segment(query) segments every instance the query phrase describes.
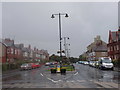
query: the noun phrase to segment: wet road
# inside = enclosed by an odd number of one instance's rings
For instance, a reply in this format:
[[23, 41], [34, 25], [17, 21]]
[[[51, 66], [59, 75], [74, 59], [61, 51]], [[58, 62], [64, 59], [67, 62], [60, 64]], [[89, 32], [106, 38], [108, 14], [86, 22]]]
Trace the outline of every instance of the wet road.
[[2, 81], [3, 88], [118, 88], [118, 84], [120, 80], [119, 75], [120, 77], [120, 75], [117, 71], [105, 70], [101, 70], [88, 66], [90, 65], [75, 64], [74, 65], [76, 69], [75, 71], [70, 71], [65, 74], [67, 75], [62, 75], [59, 73], [55, 74], [51, 74], [50, 71], [46, 70], [48, 69], [48, 66], [43, 66], [39, 68], [31, 70], [25, 71], [15, 71], [8, 74], [3, 74], [3, 83]]

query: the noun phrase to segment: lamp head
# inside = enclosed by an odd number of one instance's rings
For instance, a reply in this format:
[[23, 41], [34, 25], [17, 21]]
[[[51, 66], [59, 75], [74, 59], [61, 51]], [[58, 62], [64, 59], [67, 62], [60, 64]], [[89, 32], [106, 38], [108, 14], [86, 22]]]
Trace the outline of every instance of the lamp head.
[[53, 14], [52, 14], [51, 18], [55, 18]]
[[68, 17], [68, 14], [66, 14], [65, 17]]

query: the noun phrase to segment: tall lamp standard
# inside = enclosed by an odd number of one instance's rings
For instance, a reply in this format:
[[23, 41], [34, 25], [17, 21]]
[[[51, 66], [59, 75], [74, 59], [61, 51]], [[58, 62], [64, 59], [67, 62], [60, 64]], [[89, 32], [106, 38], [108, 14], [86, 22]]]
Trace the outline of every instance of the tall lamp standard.
[[61, 15], [65, 15], [63, 16], [68, 17], [68, 14], [66, 13], [60, 13], [56, 14], [52, 14], [51, 18], [55, 18], [55, 15], [58, 15], [59, 19], [59, 32], [60, 44], [60, 57], [62, 61], [62, 47], [61, 42], [62, 38], [61, 33]]

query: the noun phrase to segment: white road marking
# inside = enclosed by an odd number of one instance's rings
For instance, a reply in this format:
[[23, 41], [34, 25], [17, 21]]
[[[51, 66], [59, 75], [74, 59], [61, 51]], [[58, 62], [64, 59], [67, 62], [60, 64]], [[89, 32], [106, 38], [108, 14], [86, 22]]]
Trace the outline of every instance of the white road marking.
[[73, 75], [77, 75], [79, 73], [77, 72]]
[[73, 81], [66, 81], [69, 82], [76, 82], [72, 80]]
[[40, 72], [41, 76], [43, 76], [42, 72], [41, 74]]
[[57, 81], [61, 81], [63, 80], [59, 80]]
[[55, 83], [56, 83], [60, 81], [63, 81], [61, 80], [56, 81], [50, 78], [46, 78]]
[[76, 80], [79, 82], [85, 82], [85, 80]]

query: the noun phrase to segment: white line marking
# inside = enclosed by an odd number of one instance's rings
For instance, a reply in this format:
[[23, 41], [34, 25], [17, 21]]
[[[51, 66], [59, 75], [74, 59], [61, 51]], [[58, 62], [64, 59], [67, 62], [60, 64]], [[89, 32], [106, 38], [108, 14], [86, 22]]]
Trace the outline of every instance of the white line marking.
[[79, 73], [77, 72], [73, 75], [77, 75]]
[[63, 80], [59, 80], [57, 81], [61, 81]]
[[41, 76], [43, 76], [42, 72], [41, 74], [40, 72]]
[[76, 82], [72, 80], [73, 81], [66, 81], [69, 82]]
[[46, 78], [55, 83], [56, 83], [60, 81], [63, 81], [61, 80], [55, 81], [52, 79], [50, 78]]
[[85, 80], [76, 80], [79, 82], [85, 82]]

